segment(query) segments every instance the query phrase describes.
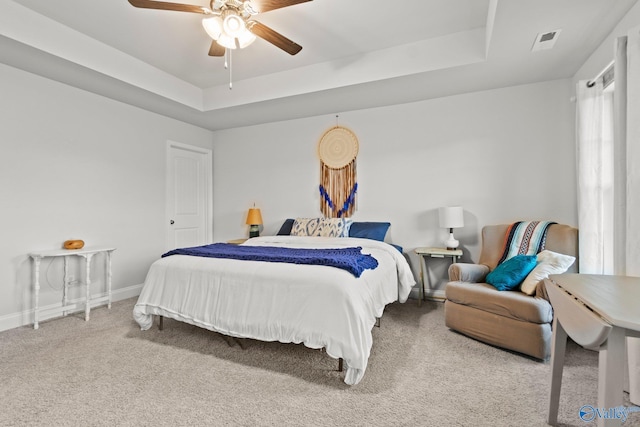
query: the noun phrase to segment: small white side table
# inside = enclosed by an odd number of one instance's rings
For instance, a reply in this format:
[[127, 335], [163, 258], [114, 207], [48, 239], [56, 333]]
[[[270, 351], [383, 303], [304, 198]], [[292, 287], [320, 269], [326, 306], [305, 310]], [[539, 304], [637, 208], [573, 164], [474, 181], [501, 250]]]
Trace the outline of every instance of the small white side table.
[[[75, 304], [68, 304], [68, 287], [70, 283], [69, 270], [69, 257], [74, 256], [85, 258], [85, 283], [86, 287], [85, 308], [85, 320], [88, 321], [90, 316], [90, 303], [106, 301], [109, 309], [111, 308], [111, 300], [112, 296], [111, 285], [111, 254], [116, 248], [108, 247], [90, 248], [70, 250], [64, 249], [36, 252], [30, 253], [29, 256], [34, 259], [33, 272], [34, 300], [34, 329], [38, 329], [39, 325], [39, 295], [40, 285], [39, 281], [40, 271], [40, 263], [43, 258], [56, 257], [64, 257], [64, 276], [63, 297], [62, 306], [55, 309], [54, 313], [61, 313], [65, 316], [68, 308], [75, 308]], [[91, 258], [98, 253], [105, 253], [105, 278], [107, 289], [107, 295], [102, 297], [91, 300], [90, 294], [91, 274]]]
[[[430, 280], [428, 279], [428, 270], [426, 264], [426, 258], [439, 258], [452, 257], [452, 263], [456, 263], [459, 258], [463, 255], [463, 251], [460, 249], [449, 250], [445, 248], [425, 247], [419, 247], [413, 251], [419, 256], [420, 260], [421, 279], [420, 294], [418, 305], [420, 306], [425, 298], [425, 280]], [[430, 283], [428, 288], [431, 288]], [[425, 274], [427, 278], [425, 279]]]

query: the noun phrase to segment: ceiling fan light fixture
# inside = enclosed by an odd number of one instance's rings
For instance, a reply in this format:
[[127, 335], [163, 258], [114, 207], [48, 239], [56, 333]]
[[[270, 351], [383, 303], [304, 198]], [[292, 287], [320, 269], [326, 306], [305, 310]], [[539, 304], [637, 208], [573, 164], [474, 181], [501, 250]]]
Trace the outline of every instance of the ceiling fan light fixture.
[[223, 32], [217, 40], [217, 43], [222, 46], [228, 49], [236, 49], [236, 39]]
[[237, 37], [238, 41], [238, 45], [241, 49], [246, 47], [253, 43], [256, 39], [256, 36], [248, 30], [246, 29]]
[[242, 33], [246, 31], [246, 27], [244, 21], [240, 16], [233, 14], [229, 14], [224, 18], [223, 23], [223, 29], [226, 34], [232, 37], [239, 37]]
[[248, 1], [244, 1], [242, 6], [243, 14], [246, 17], [252, 16], [258, 14], [258, 11], [252, 6], [251, 1], [247, 0]]
[[204, 18], [202, 21], [203, 26], [208, 35], [214, 40], [218, 40], [222, 34], [223, 30], [223, 25], [221, 18], [217, 16], [212, 16], [214, 17]]
[[247, 27], [244, 20], [237, 15], [228, 12], [225, 17], [215, 16], [202, 19], [203, 26], [208, 35], [220, 45], [229, 49], [243, 48], [248, 46], [254, 42], [256, 37]]

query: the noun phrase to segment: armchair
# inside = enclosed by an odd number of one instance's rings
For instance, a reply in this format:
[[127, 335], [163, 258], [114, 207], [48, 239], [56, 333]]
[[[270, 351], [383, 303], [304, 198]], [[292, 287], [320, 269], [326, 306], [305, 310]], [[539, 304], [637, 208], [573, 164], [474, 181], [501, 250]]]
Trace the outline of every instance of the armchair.
[[[500, 291], [485, 282], [486, 275], [496, 267], [501, 257], [509, 224], [485, 226], [482, 231], [482, 248], [478, 264], [458, 263], [451, 265], [449, 269], [449, 281], [445, 288], [445, 325], [451, 329], [483, 342], [543, 360], [550, 356], [551, 346], [553, 311], [545, 291], [543, 281], [538, 282], [534, 295], [529, 295], [519, 290], [509, 291]], [[574, 256], [576, 260], [566, 272], [577, 272], [578, 264], [578, 230], [567, 225], [553, 224], [547, 230], [545, 249], [562, 254]]]

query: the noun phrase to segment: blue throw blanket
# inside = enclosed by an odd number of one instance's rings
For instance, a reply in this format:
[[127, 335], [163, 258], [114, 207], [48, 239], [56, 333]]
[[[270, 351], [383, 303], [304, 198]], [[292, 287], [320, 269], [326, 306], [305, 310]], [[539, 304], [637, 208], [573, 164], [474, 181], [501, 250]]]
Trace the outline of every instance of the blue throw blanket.
[[162, 255], [162, 257], [173, 255], [185, 255], [220, 258], [287, 263], [330, 266], [346, 270], [358, 278], [365, 269], [375, 269], [379, 264], [373, 256], [361, 253], [362, 247], [318, 249], [252, 246], [237, 245], [225, 243], [217, 243], [208, 245], [174, 249]]

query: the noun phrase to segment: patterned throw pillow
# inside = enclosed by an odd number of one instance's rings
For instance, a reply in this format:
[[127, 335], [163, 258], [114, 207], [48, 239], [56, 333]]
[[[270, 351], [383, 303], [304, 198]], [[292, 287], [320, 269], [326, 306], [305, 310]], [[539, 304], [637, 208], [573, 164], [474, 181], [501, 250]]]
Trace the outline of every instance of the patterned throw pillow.
[[293, 224], [290, 235], [295, 236], [326, 237], [348, 237], [349, 233], [349, 230], [352, 220], [343, 218], [296, 218]]

